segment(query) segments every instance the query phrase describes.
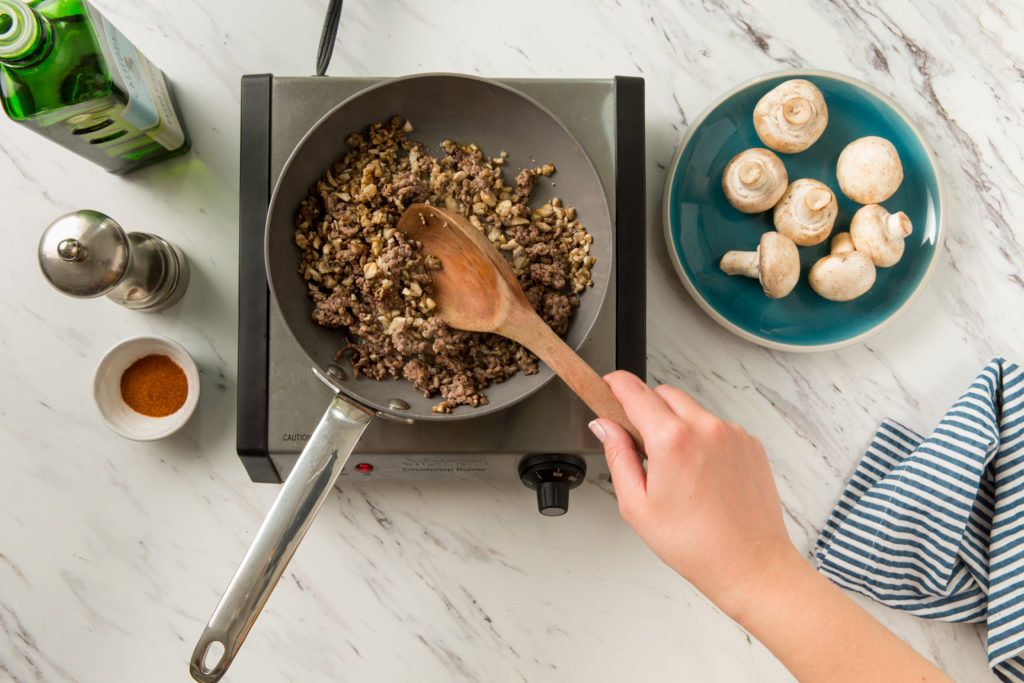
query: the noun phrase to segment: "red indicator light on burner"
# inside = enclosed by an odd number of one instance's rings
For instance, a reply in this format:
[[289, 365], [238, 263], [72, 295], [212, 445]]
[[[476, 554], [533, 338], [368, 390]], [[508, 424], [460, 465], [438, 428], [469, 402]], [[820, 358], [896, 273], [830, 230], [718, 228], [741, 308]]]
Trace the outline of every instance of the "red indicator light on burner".
[[374, 468], [373, 464], [365, 463], [360, 463], [355, 466], [355, 469], [362, 474], [368, 474], [372, 472]]

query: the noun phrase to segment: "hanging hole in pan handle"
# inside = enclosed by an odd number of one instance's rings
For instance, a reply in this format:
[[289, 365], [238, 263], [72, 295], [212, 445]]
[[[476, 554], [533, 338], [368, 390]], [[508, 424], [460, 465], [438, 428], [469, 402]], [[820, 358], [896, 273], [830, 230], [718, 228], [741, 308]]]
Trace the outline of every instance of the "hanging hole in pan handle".
[[190, 665], [190, 673], [195, 680], [204, 683], [214, 683], [222, 677], [231, 661], [227, 657], [227, 649], [224, 643], [211, 634], [206, 634], [207, 638], [197, 646]]
[[329, 65], [332, 55], [339, 25], [342, 8], [343, 0], [329, 0], [327, 12], [325, 18], [318, 50], [316, 72], [316, 76], [324, 76]]
[[201, 666], [204, 673], [212, 673], [220, 662], [226, 652], [226, 648], [222, 642], [215, 640], [208, 645], [203, 655]]

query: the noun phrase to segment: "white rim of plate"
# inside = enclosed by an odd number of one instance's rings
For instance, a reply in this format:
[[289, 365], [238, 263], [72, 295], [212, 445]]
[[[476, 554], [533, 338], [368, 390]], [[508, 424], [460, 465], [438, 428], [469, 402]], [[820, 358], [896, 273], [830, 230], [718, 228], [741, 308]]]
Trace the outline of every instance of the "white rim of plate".
[[[696, 303], [715, 321], [741, 338], [771, 349], [793, 352], [809, 353], [833, 350], [856, 344], [877, 333], [903, 314], [919, 296], [937, 265], [939, 253], [944, 242], [945, 222], [945, 204], [941, 177], [932, 151], [918, 128], [902, 108], [888, 96], [868, 84], [839, 73], [822, 70], [803, 70], [797, 69], [766, 73], [740, 83], [710, 104], [689, 127], [677, 149], [667, 171], [662, 196], [662, 213], [663, 231], [672, 264], [679, 278]], [[669, 201], [671, 187], [680, 159], [693, 134], [716, 108], [739, 92], [764, 81], [782, 77], [794, 77], [815, 76], [842, 81], [871, 94], [891, 108], [904, 122], [917, 138], [931, 165], [935, 176], [939, 209], [939, 217], [936, 229], [935, 249], [924, 275], [902, 305], [873, 327], [853, 337], [832, 343], [816, 345], [783, 344], [754, 334], [732, 323], [707, 302], [685, 272], [674, 244], [669, 217], [670, 212]]]

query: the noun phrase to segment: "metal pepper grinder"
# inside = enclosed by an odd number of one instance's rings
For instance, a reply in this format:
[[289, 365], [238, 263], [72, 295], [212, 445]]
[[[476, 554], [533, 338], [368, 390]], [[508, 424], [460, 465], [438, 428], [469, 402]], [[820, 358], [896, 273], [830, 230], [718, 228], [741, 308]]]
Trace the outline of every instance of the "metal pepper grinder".
[[43, 274], [54, 287], [68, 295], [83, 298], [90, 298], [102, 295], [127, 308], [147, 312], [162, 310], [178, 302], [186, 290], [189, 277], [188, 263], [182, 250], [156, 235], [139, 232], [128, 233], [112, 218], [98, 211], [80, 210], [59, 217], [46, 228], [39, 242], [38, 257]]

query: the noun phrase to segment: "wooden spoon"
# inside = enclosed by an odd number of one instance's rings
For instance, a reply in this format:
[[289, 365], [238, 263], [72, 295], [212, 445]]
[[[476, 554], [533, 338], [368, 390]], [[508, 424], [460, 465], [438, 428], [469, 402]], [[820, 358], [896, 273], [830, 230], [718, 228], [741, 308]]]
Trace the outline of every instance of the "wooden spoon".
[[495, 333], [518, 342], [538, 356], [574, 391], [597, 416], [610, 419], [626, 429], [642, 453], [643, 441], [619, 402], [603, 379], [552, 330], [535, 311], [523, 292], [508, 262], [477, 228], [460, 215], [425, 204], [414, 204], [405, 211], [396, 227], [410, 238], [420, 242], [426, 251], [441, 260], [442, 270], [433, 273], [434, 298], [439, 316], [451, 327], [468, 331]]

